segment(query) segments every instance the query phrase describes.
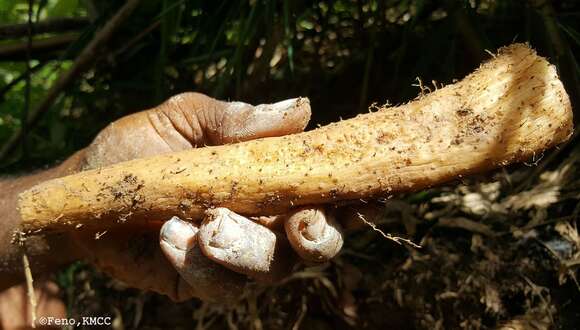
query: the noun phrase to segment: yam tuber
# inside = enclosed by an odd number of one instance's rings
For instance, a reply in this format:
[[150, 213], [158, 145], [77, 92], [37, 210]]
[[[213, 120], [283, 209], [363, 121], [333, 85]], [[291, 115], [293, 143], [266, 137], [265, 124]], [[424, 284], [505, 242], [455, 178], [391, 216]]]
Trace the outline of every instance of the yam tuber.
[[24, 231], [33, 232], [41, 229], [66, 230], [80, 224], [105, 227], [124, 220], [137, 221], [168, 219], [175, 215], [191, 219], [201, 218], [206, 209], [221, 206], [247, 216], [283, 213], [294, 207], [359, 199], [419, 190], [470, 174], [482, 172], [537, 156], [547, 149], [568, 139], [573, 129], [571, 104], [555, 68], [526, 45], [515, 44], [501, 49], [497, 55], [463, 80], [420, 97], [410, 103], [359, 116], [307, 132], [281, 137], [272, 137], [236, 144], [198, 149], [120, 163], [110, 167], [88, 171], [42, 183], [21, 194], [19, 204]]

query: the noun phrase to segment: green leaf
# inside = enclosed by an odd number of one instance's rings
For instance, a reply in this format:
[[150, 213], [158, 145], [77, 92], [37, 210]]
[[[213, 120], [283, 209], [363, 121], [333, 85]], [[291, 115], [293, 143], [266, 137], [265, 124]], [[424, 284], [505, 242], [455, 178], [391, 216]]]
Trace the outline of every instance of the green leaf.
[[79, 6], [79, 0], [58, 0], [60, 1], [53, 2], [47, 6], [47, 17], [56, 17], [73, 16], [77, 10]]

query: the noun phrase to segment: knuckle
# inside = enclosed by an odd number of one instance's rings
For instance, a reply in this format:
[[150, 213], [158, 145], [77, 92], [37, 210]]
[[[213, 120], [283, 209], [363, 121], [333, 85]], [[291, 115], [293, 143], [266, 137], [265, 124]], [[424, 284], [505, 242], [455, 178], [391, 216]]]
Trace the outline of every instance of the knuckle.
[[168, 120], [190, 141], [196, 144], [213, 143], [219, 139], [220, 120], [223, 118], [223, 102], [217, 100], [203, 94], [194, 92], [185, 92], [173, 96], [155, 110]]
[[202, 94], [194, 92], [184, 92], [173, 95], [164, 103], [172, 107], [185, 108], [189, 108], [196, 107], [204, 103], [204, 99], [209, 97]]
[[193, 112], [200, 111], [211, 111], [216, 109], [216, 105], [218, 101], [206, 95], [200, 93], [194, 92], [183, 92], [173, 96], [168, 99], [165, 103], [169, 108], [175, 108]]
[[289, 216], [285, 223], [286, 232], [290, 243], [294, 249], [303, 260], [314, 262], [323, 262], [331, 259], [339, 253], [343, 243], [342, 232], [340, 227], [332, 214], [326, 212], [321, 208], [303, 208]]

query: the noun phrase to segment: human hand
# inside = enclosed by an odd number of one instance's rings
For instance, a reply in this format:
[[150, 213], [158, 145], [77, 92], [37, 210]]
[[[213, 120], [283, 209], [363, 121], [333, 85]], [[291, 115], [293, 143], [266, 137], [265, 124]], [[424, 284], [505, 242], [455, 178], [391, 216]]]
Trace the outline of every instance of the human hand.
[[[223, 208], [211, 209], [204, 220], [184, 221], [176, 217], [169, 219], [148, 219], [147, 225], [132, 225], [128, 223], [105, 232], [81, 231], [72, 234], [81, 251], [81, 256], [89, 260], [102, 270], [134, 287], [156, 291], [178, 301], [196, 297], [212, 301], [229, 301], [240, 295], [248, 278], [268, 282], [274, 281], [288, 273], [297, 259], [295, 254], [311, 262], [325, 261], [337, 254], [342, 245], [341, 232], [332, 215], [321, 207], [299, 209], [288, 215], [250, 219]], [[252, 106], [241, 102], [222, 102], [197, 93], [184, 93], [173, 97], [158, 107], [128, 116], [112, 123], [99, 134], [92, 144], [81, 153], [81, 170], [97, 168], [128, 160], [205, 146], [233, 143], [264, 137], [285, 135], [302, 131], [310, 118], [310, 107], [307, 99], [293, 99], [267, 105]]]

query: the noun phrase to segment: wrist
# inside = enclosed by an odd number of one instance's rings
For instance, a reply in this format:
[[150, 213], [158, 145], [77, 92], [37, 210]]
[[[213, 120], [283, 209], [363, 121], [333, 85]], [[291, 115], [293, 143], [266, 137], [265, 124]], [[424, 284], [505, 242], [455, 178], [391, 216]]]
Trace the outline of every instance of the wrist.
[[71, 253], [77, 251], [74, 247], [69, 235], [37, 235], [28, 237], [25, 245], [21, 247], [13, 242], [14, 235], [20, 229], [20, 215], [17, 208], [18, 197], [20, 193], [44, 181], [72, 174], [81, 171], [83, 163], [85, 151], [81, 150], [70, 157], [59, 165], [49, 169], [25, 176], [0, 180], [0, 225], [0, 262], [6, 266], [0, 272], [0, 290], [22, 281], [21, 256], [22, 252], [26, 252], [30, 260], [32, 269], [36, 273], [43, 273], [53, 270], [62, 265], [75, 260], [78, 256]]

